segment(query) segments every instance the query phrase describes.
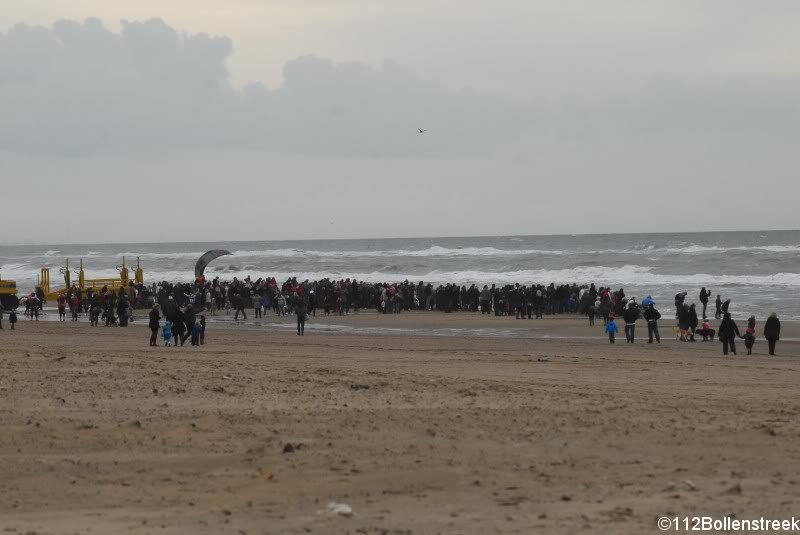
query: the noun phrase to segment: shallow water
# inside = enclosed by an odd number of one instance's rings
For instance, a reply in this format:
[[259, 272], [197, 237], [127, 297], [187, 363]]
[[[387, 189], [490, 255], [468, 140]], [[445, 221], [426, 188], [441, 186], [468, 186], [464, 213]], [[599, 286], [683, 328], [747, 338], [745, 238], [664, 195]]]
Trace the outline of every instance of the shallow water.
[[83, 258], [88, 278], [114, 277], [124, 254], [129, 265], [140, 255], [146, 282], [192, 280], [195, 260], [206, 250], [218, 248], [229, 249], [234, 255], [216, 259], [207, 270], [208, 277], [234, 278], [275, 276], [280, 280], [296, 275], [299, 279], [350, 278], [371, 282], [430, 281], [434, 283], [455, 282], [462, 284], [545, 283], [588, 283], [625, 288], [626, 294], [640, 298], [652, 294], [663, 314], [671, 314], [674, 293], [688, 291], [688, 302], [696, 302], [701, 285], [726, 299], [732, 298], [732, 312], [739, 316], [755, 314], [761, 317], [775, 310], [784, 318], [800, 318], [800, 231], [760, 231], [703, 233], [552, 236], [522, 236], [362, 240], [280, 241], [195, 243], [0, 246], [0, 276], [17, 280], [21, 291], [33, 288], [40, 267], [50, 266], [52, 282], [62, 282], [58, 270], [69, 257], [72, 268]]

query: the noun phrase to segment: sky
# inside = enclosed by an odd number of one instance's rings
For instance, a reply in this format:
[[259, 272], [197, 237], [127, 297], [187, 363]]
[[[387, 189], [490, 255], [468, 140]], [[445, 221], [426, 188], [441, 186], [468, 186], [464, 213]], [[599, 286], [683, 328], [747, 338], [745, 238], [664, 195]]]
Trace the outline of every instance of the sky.
[[70, 0], [25, 0], [0, 10], [0, 185], [4, 209], [0, 243], [44, 243], [190, 241], [776, 229], [797, 228], [796, 207], [800, 107], [799, 2], [719, 0], [677, 1], [411, 0], [402, 3], [379, 0]]

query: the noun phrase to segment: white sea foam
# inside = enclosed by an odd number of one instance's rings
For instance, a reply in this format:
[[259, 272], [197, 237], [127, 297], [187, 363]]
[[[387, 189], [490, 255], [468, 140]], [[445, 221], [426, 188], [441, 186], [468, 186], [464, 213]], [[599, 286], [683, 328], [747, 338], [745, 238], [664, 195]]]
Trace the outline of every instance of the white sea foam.
[[[655, 257], [662, 255], [686, 255], [721, 254], [731, 252], [755, 252], [800, 255], [800, 245], [767, 245], [726, 247], [691, 244], [683, 246], [659, 247], [651, 244], [625, 249], [573, 249], [569, 250], [532, 248], [504, 249], [493, 247], [446, 247], [435, 245], [422, 249], [332, 250], [328, 251], [298, 248], [282, 248], [255, 250], [236, 250], [231, 252], [234, 257], [245, 258], [335, 258], [339, 259], [356, 258], [397, 257], [431, 258], [450, 257], [524, 257], [582, 255], [605, 256], [644, 255]], [[200, 257], [206, 251], [147, 252], [135, 251], [103, 252], [90, 250], [85, 252], [69, 254], [70, 258], [119, 258], [123, 256], [133, 260], [137, 256], [143, 259], [185, 259], [194, 260]], [[61, 256], [61, 252], [57, 250], [48, 250], [41, 256], [26, 256], [25, 258], [49, 258]]]
[[[503, 272], [472, 270], [443, 271], [437, 270], [397, 271], [393, 270], [377, 271], [300, 270], [293, 272], [282, 270], [278, 272], [250, 265], [243, 267], [223, 264], [211, 264], [206, 271], [207, 278], [218, 276], [223, 279], [276, 276], [279, 280], [295, 276], [302, 280], [353, 278], [370, 282], [423, 281], [435, 283], [457, 282], [462, 283], [577, 283], [618, 284], [642, 287], [740, 286], [786, 288], [800, 288], [800, 273], [779, 273], [767, 275], [692, 274], [684, 275], [658, 273], [655, 267], [630, 265], [620, 267], [604, 266], [585, 266], [563, 269], [540, 269], [507, 271]], [[2, 277], [30, 284], [35, 283], [38, 267], [27, 263], [13, 263], [2, 266]], [[147, 282], [162, 281], [189, 281], [193, 279], [193, 271], [189, 266], [186, 270], [160, 269], [148, 265], [145, 273]], [[118, 276], [118, 271], [113, 268], [87, 270], [87, 278], [112, 278]], [[53, 282], [60, 281], [60, 276], [56, 270], [51, 275]]]

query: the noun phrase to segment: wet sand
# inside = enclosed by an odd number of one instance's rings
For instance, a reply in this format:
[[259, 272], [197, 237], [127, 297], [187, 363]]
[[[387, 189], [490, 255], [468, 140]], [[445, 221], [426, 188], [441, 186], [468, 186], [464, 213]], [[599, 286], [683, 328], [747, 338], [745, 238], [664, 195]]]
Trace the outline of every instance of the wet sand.
[[[666, 318], [661, 323], [662, 345], [643, 344], [644, 325], [640, 322], [638, 343], [609, 345], [599, 325], [591, 329], [578, 319], [515, 320], [474, 315], [429, 313], [388, 316], [367, 313], [312, 321], [306, 337], [297, 337], [291, 329], [292, 318], [263, 320], [269, 326], [211, 324], [204, 348], [148, 348], [146, 328], [91, 328], [87, 323], [19, 322], [16, 332], [0, 331], [0, 527], [8, 533], [576, 533], [599, 529], [607, 533], [655, 533], [661, 515], [697, 515], [789, 518], [800, 504], [800, 452], [797, 385], [800, 380], [800, 342], [780, 342], [777, 357], [766, 357], [766, 343], [760, 338], [754, 356], [722, 357], [720, 343], [677, 343]], [[327, 510], [330, 501], [351, 506], [351, 516]], [[784, 337], [798, 338], [798, 325], [784, 323]], [[358, 330], [324, 333], [338, 324]]]

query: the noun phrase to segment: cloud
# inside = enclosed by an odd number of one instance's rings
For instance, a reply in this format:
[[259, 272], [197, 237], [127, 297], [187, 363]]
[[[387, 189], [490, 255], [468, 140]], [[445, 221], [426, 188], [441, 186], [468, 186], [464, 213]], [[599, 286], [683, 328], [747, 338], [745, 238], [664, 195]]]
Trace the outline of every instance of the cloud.
[[[454, 92], [435, 82], [423, 80], [398, 65], [389, 62], [377, 68], [359, 63], [338, 64], [315, 56], [300, 57], [285, 64], [285, 85], [272, 91], [257, 83], [238, 91], [230, 85], [226, 62], [234, 49], [229, 38], [197, 34], [181, 34], [157, 18], [143, 22], [123, 22], [120, 34], [108, 30], [95, 18], [84, 22], [58, 21], [50, 29], [19, 24], [0, 37], [0, 141], [1, 149], [35, 154], [84, 155], [116, 150], [160, 152], [191, 148], [253, 148], [282, 151], [377, 156], [436, 155], [466, 152], [490, 146], [486, 139], [500, 141], [520, 130], [515, 107], [501, 100], [486, 98], [467, 92]], [[416, 128], [432, 129], [422, 144]]]
[[[166, 154], [184, 150], [219, 150], [240, 149], [337, 156], [421, 158], [484, 155], [511, 148], [524, 156], [527, 146], [544, 143], [641, 143], [644, 137], [661, 144], [674, 140], [718, 143], [720, 138], [756, 139], [800, 133], [800, 93], [796, 79], [777, 84], [699, 86], [657, 80], [637, 94], [616, 97], [570, 98], [543, 103], [521, 102], [483, 96], [469, 90], [456, 91], [436, 81], [424, 79], [392, 61], [376, 67], [359, 62], [341, 63], [311, 55], [286, 62], [282, 86], [270, 89], [256, 82], [238, 90], [232, 86], [226, 64], [234, 51], [229, 37], [180, 33], [158, 18], [140, 22], [122, 21], [119, 33], [109, 30], [96, 18], [81, 22], [61, 20], [49, 28], [19, 24], [0, 37], [0, 150], [37, 156], [82, 156], [111, 153], [134, 155]], [[430, 129], [425, 135], [418, 135], [417, 127]]]

